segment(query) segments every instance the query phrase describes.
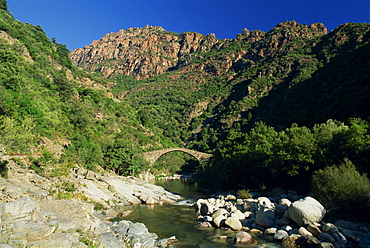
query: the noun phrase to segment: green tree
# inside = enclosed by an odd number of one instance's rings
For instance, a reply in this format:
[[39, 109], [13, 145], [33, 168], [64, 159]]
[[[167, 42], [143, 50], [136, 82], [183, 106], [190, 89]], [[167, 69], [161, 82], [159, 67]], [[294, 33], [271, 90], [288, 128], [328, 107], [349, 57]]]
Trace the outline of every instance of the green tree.
[[122, 175], [137, 175], [147, 167], [147, 163], [137, 154], [141, 152], [133, 144], [131, 140], [129, 140], [123, 135], [117, 135], [114, 140], [114, 144], [107, 146], [106, 150], [104, 154], [104, 158], [107, 169], [112, 170], [116, 173]]
[[5, 10], [7, 11], [8, 9], [7, 1], [5, 0], [0, 0], [0, 9]]

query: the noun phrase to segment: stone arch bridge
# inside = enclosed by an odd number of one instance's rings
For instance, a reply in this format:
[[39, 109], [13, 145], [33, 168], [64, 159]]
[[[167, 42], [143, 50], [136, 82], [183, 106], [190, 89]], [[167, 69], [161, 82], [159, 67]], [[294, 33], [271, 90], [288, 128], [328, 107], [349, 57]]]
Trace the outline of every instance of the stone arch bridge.
[[158, 158], [167, 153], [174, 151], [181, 151], [188, 154], [192, 156], [200, 162], [208, 160], [212, 155], [210, 154], [197, 151], [184, 148], [166, 148], [168, 149], [164, 149], [147, 152], [142, 153], [143, 157], [150, 163], [150, 166], [154, 166], [153, 165], [156, 161]]

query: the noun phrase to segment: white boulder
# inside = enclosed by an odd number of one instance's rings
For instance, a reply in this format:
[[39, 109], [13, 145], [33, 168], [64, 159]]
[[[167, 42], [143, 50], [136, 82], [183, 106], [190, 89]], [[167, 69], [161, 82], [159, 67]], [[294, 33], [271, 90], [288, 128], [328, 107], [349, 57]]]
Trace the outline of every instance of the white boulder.
[[321, 221], [325, 215], [326, 211], [324, 207], [315, 199], [311, 197], [306, 197], [304, 198], [296, 201], [291, 204], [288, 210], [288, 217], [294, 221], [299, 225], [302, 226], [307, 225], [311, 223], [316, 223]]

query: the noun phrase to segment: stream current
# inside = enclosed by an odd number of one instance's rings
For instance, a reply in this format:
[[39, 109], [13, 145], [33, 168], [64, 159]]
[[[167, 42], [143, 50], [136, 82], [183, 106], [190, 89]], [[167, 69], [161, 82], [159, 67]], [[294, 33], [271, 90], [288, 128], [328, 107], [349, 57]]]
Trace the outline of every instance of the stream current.
[[[157, 234], [159, 238], [168, 238], [174, 236], [180, 241], [173, 245], [178, 248], [188, 247], [211, 248], [218, 248], [235, 247], [233, 243], [233, 238], [223, 239], [219, 239], [222, 236], [234, 237], [237, 232], [230, 230], [219, 228], [197, 228], [197, 213], [192, 205], [198, 198], [205, 198], [208, 196], [203, 194], [200, 188], [196, 182], [184, 180], [159, 180], [156, 184], [161, 186], [167, 190], [180, 195], [187, 199], [176, 205], [132, 205], [129, 209], [134, 211], [130, 215], [124, 218], [131, 221], [144, 223], [150, 232]], [[246, 247], [270, 247], [276, 248], [282, 246], [270, 240], [263, 239], [264, 236], [254, 237], [257, 241], [257, 245], [243, 246]]]

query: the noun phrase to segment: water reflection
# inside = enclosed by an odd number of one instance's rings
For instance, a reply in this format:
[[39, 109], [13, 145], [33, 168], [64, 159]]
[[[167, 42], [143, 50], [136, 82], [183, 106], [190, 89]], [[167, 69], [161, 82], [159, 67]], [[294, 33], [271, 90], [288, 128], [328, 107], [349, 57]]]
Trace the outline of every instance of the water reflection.
[[[233, 243], [233, 238], [237, 232], [228, 229], [218, 228], [201, 228], [197, 227], [198, 223], [196, 220], [197, 214], [194, 208], [188, 205], [161, 205], [136, 205], [130, 206], [127, 208], [134, 211], [124, 219], [130, 220], [134, 222], [140, 222], [146, 225], [150, 232], [156, 233], [161, 238], [168, 238], [175, 235], [179, 242], [174, 244], [175, 247], [181, 248], [185, 247], [218, 248], [235, 247]], [[170, 191], [181, 195], [188, 199], [194, 200], [207, 197], [196, 182], [181, 180], [163, 180], [155, 183]], [[268, 240], [264, 240], [259, 237], [255, 237], [258, 241], [257, 245], [250, 245], [247, 247], [280, 247], [282, 246]]]
[[135, 205], [130, 208], [135, 211], [124, 219], [126, 219], [135, 222], [141, 222], [146, 225], [150, 232], [154, 232], [161, 238], [168, 238], [175, 235], [179, 242], [175, 244], [175, 247], [233, 247], [232, 240], [230, 239], [220, 239], [219, 236], [234, 236], [236, 232], [226, 229], [204, 228], [202, 229], [197, 227], [196, 212], [192, 206], [176, 205], [162, 205], [164, 206], [154, 205], [149, 206], [143, 205]]
[[208, 197], [208, 195], [204, 193], [202, 189], [196, 181], [185, 179], [172, 180], [168, 180], [158, 179], [155, 184], [161, 186], [165, 189], [174, 193], [178, 194], [182, 196], [186, 199], [190, 199], [195, 200]]

